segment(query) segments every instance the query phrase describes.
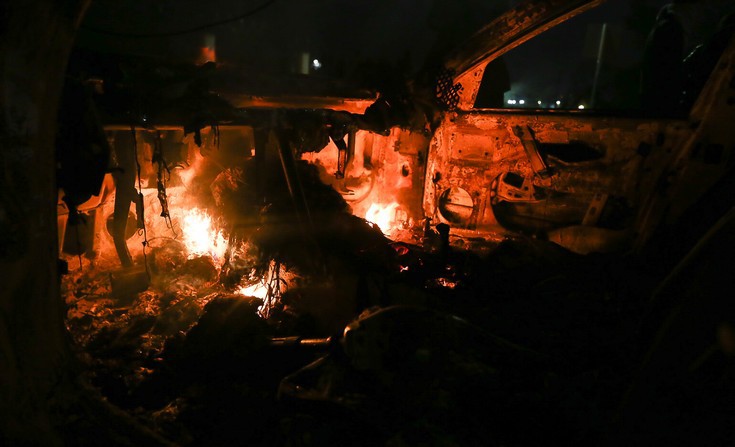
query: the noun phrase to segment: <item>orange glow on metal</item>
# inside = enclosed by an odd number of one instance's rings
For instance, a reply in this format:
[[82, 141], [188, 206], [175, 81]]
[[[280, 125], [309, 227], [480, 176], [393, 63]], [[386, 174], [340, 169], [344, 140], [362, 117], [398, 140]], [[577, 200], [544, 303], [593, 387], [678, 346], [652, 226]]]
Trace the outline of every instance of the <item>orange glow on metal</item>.
[[365, 113], [368, 107], [374, 103], [377, 97], [361, 98], [351, 98], [316, 96], [307, 96], [281, 95], [277, 96], [234, 94], [230, 94], [227, 98], [234, 107], [243, 108], [295, 108], [302, 109], [306, 108], [327, 109], [338, 111], [344, 111], [352, 113]]
[[215, 62], [216, 60], [216, 55], [215, 50], [214, 48], [202, 47], [200, 50], [199, 62], [202, 63], [211, 62]]

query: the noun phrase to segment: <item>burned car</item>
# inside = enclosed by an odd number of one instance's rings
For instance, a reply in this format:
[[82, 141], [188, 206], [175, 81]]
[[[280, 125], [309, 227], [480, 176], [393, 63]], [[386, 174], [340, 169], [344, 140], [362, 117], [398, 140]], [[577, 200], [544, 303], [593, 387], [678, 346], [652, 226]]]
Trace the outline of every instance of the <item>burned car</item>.
[[[619, 5], [610, 2], [528, 1], [496, 18], [446, 59], [444, 66], [431, 72], [431, 82], [415, 80], [399, 91], [325, 96], [303, 94], [312, 89], [303, 79], [282, 91], [237, 77], [222, 76], [214, 100], [196, 87], [212, 64], [202, 67], [188, 81], [173, 85], [186, 93], [173, 97], [171, 85], [158, 98], [177, 113], [146, 109], [153, 101], [150, 96], [136, 103], [122, 101], [105, 117], [109, 137], [129, 140], [122, 130], [131, 125], [148, 136], [145, 159], [159, 164], [158, 173], [141, 160], [144, 155], [116, 157], [127, 162], [126, 191], [133, 190], [135, 161], [144, 169], [139, 191], [161, 191], [161, 169], [171, 176], [171, 166], [187, 166], [210, 127], [211, 141], [246, 146], [237, 157], [264, 160], [269, 149], [318, 167], [322, 181], [332, 186], [346, 200], [354, 214], [375, 223], [394, 240], [420, 242], [425, 225], [449, 224], [452, 237], [498, 240], [508, 234], [523, 233], [547, 239], [579, 253], [643, 250], [655, 235], [664, 233], [702, 201], [728, 172], [732, 139], [727, 125], [731, 112], [732, 48], [727, 45], [732, 25], [723, 20], [718, 31], [699, 43], [694, 60], [680, 66], [682, 83], [664, 95], [676, 105], [664, 107], [640, 88], [656, 88], [640, 84], [641, 73], [662, 50], [643, 40], [653, 30], [633, 30], [625, 25], [636, 9], [635, 1]], [[127, 212], [120, 207], [115, 230], [122, 235]], [[168, 82], [176, 77], [153, 74], [148, 84]], [[184, 135], [192, 135], [188, 150], [179, 143]], [[185, 179], [194, 176], [191, 169], [180, 170]], [[538, 79], [540, 68], [554, 74]], [[298, 193], [298, 182], [291, 178], [292, 192]], [[256, 92], [243, 94], [243, 86], [249, 86]], [[163, 141], [153, 129], [164, 132]], [[125, 199], [135, 202], [135, 193]], [[118, 251], [124, 250], [118, 236]]]
[[[434, 135], [428, 152], [423, 203], [425, 214], [449, 223], [459, 231], [484, 232], [494, 229], [534, 232], [577, 252], [640, 249], [650, 242], [652, 235], [680, 220], [726, 174], [732, 135], [724, 126], [732, 112], [727, 104], [731, 91], [731, 25], [721, 24], [722, 32], [697, 48], [697, 52], [714, 52], [708, 64], [684, 67], [687, 84], [666, 93], [677, 106], [662, 110], [659, 104], [647, 104], [639, 86], [634, 76], [644, 69], [651, 52], [667, 50], [641, 46], [637, 55], [631, 57], [632, 49], [619, 48], [625, 40], [624, 10], [635, 5], [601, 4], [598, 9], [620, 7], [617, 16], [609, 9], [598, 16], [593, 6], [600, 2], [540, 2], [543, 6], [518, 10], [498, 19], [472, 39], [466, 50], [458, 52], [446, 65], [456, 74], [450, 84], [460, 92], [455, 110], [446, 114]], [[497, 60], [503, 60], [511, 74], [511, 89], [502, 105], [489, 104], [484, 93], [498, 76], [488, 71]], [[533, 70], [542, 69], [553, 79], [545, 86], [533, 87]], [[522, 60], [540, 56], [539, 64], [554, 64], [562, 68], [536, 67]], [[568, 94], [549, 97], [549, 89], [567, 87]], [[599, 17], [613, 18], [602, 24]], [[570, 46], [571, 35], [579, 40]], [[616, 65], [618, 72], [605, 73]], [[567, 59], [555, 61], [563, 53]], [[543, 59], [544, 52], [554, 55]]]
[[[57, 140], [59, 247], [71, 271], [61, 280], [69, 330], [83, 353], [88, 378], [112, 403], [148, 418], [153, 429], [182, 445], [429, 445], [537, 445], [551, 440], [573, 444], [667, 444], [693, 425], [731, 404], [732, 306], [717, 288], [730, 281], [710, 266], [730, 257], [733, 181], [735, 54], [732, 5], [712, 0], [701, 10], [657, 0], [530, 0], [514, 3], [437, 64], [427, 64], [409, 79], [382, 73], [392, 80], [375, 89], [306, 75], [260, 76], [228, 63], [168, 64], [141, 58], [79, 54], [72, 60]], [[724, 440], [735, 426], [711, 417]], [[689, 399], [710, 404], [702, 414]]]

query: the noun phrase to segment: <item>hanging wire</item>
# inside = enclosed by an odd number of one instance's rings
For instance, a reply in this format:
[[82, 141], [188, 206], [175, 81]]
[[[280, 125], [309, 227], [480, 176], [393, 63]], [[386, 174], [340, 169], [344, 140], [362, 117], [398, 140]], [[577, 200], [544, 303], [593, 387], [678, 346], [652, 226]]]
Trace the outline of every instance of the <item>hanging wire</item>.
[[119, 37], [130, 38], [143, 38], [172, 37], [192, 33], [219, 26], [238, 21], [251, 16], [265, 9], [273, 4], [277, 0], [269, 0], [264, 3], [244, 13], [234, 17], [213, 22], [193, 27], [175, 31], [144, 33], [131, 33], [107, 30], [82, 24], [81, 28], [95, 33]]
[[263, 280], [263, 282], [266, 288], [266, 293], [262, 306], [259, 311], [259, 313], [263, 318], [268, 319], [272, 314], [278, 304], [280, 303], [282, 295], [288, 290], [288, 283], [285, 278], [281, 277], [281, 262], [273, 258], [269, 263], [269, 267]]
[[82, 254], [79, 227], [79, 222], [81, 221], [80, 212], [75, 209], [74, 211], [77, 215], [74, 226], [75, 227], [76, 241], [77, 255], [79, 263], [79, 267], [80, 271], [83, 269]]
[[169, 210], [169, 206], [167, 196], [166, 187], [171, 175], [170, 170], [163, 155], [163, 149], [162, 145], [161, 132], [157, 130], [154, 146], [153, 162], [158, 164], [157, 177], [157, 185], [158, 197], [162, 210], [160, 216], [164, 218], [167, 227], [172, 231], [174, 238], [178, 237], [173, 225]]
[[144, 198], [142, 192], [141, 172], [141, 168], [138, 157], [137, 140], [137, 136], [135, 126], [131, 124], [131, 131], [133, 142], [134, 156], [135, 156], [137, 171], [138, 193], [136, 210], [138, 213], [138, 221], [140, 226], [138, 232], [138, 236], [142, 235], [144, 240], [142, 241], [143, 248], [144, 266], [148, 277], [150, 280], [150, 272], [147, 260], [147, 255], [146, 251], [148, 244], [147, 232], [145, 225], [145, 221], [143, 213], [144, 209]]

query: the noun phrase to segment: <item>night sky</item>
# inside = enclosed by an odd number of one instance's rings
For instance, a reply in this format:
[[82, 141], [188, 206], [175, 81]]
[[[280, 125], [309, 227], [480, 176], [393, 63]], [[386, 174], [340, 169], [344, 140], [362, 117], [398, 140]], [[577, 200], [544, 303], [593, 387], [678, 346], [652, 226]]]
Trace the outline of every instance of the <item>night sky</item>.
[[[217, 63], [236, 66], [244, 72], [267, 76], [299, 72], [302, 56], [320, 62], [319, 70], [310, 69], [313, 76], [354, 81], [358, 86], [381, 89], [381, 83], [414, 76], [423, 68], [434, 65], [476, 31], [519, 1], [513, 0], [353, 0], [349, 1], [319, 0], [305, 1], [291, 0], [211, 0], [205, 4], [194, 0], [160, 0], [152, 3], [129, 0], [93, 0], [79, 34], [78, 47], [94, 51], [153, 57], [164, 62], [195, 62], [207, 35], [215, 37]], [[654, 24], [657, 11], [670, 0], [609, 0], [601, 6], [545, 33], [504, 56], [511, 83], [505, 99], [525, 99], [526, 107], [536, 106], [537, 100], [552, 106], [558, 98], [571, 108], [590, 103], [600, 32], [603, 23], [607, 26], [606, 42], [598, 84], [597, 102], [599, 107], [612, 110], [635, 109], [639, 107], [639, 71], [647, 36]], [[693, 11], [723, 8], [729, 2], [722, 0], [702, 0]], [[228, 23], [193, 32], [180, 32], [223, 21]], [[137, 36], [162, 33], [167, 37]], [[236, 21], [227, 20], [246, 16]]]
[[409, 72], [418, 69], [432, 49], [442, 50], [453, 46], [514, 2], [505, 0], [486, 1], [480, 0], [355, 0], [349, 1], [317, 0], [305, 2], [296, 0], [277, 0], [253, 15], [238, 21], [203, 31], [162, 38], [140, 38], [104, 35], [90, 30], [99, 29], [127, 34], [145, 34], [183, 30], [209, 23], [240, 16], [269, 1], [211, 0], [202, 8], [203, 2], [191, 0], [164, 0], [153, 2], [94, 0], [80, 31], [78, 44], [85, 48], [129, 54], [150, 55], [181, 60], [194, 60], [206, 33], [215, 34], [218, 62], [234, 63], [258, 72], [277, 73], [290, 70], [294, 58], [303, 51], [323, 62], [323, 73], [339, 76], [353, 65], [366, 61], [396, 66], [407, 59]]

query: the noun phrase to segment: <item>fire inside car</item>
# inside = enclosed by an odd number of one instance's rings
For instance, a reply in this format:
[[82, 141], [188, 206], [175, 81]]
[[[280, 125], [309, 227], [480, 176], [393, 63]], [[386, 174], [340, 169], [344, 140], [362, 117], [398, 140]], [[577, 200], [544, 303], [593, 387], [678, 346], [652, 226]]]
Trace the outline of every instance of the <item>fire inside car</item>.
[[[123, 445], [387, 445], [729, 445], [735, 438], [735, 311], [731, 297], [735, 132], [735, 7], [724, 1], [542, 0], [455, 3], [437, 0], [360, 6], [361, 15], [342, 12], [332, 21], [329, 7], [269, 1], [234, 19], [175, 32], [110, 32], [131, 2], [92, 4], [68, 61], [54, 137], [57, 249], [64, 328], [86, 396], [115, 410], [89, 411], [93, 404], [60, 404], [59, 445], [93, 445], [108, 436]], [[177, 17], [162, 2], [154, 12], [120, 22], [143, 27]], [[436, 43], [429, 42], [416, 23], [429, 23]], [[378, 56], [369, 53], [367, 42], [379, 46]], [[396, 63], [376, 61], [390, 53]], [[272, 41], [257, 40], [266, 29]], [[171, 56], [189, 49], [188, 59]]]

